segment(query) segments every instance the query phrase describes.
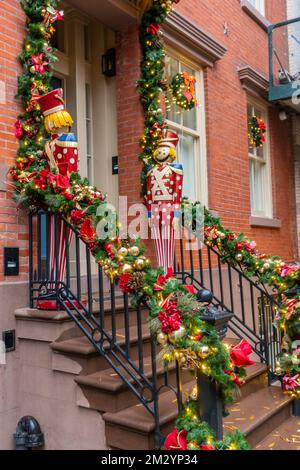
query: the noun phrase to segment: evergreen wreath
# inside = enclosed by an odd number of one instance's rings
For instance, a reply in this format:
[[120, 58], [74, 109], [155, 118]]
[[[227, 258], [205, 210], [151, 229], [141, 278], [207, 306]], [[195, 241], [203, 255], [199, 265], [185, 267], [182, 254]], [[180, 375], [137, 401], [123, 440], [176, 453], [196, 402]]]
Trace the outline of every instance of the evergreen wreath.
[[194, 109], [197, 105], [197, 101], [196, 97], [195, 88], [196, 80], [194, 76], [190, 76], [187, 72], [183, 72], [176, 74], [173, 78], [171, 82], [171, 89], [174, 100], [177, 106], [185, 110], [190, 110]]

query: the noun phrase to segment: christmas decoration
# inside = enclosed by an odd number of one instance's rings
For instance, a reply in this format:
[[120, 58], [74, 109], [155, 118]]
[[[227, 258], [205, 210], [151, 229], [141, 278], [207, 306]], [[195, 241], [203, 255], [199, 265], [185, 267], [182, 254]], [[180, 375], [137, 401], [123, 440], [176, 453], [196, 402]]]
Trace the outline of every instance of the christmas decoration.
[[265, 142], [265, 134], [267, 130], [267, 128], [265, 122], [258, 116], [254, 116], [250, 119], [249, 126], [249, 135], [250, 145], [254, 147], [258, 147], [262, 146]]
[[201, 422], [199, 421], [197, 411], [196, 404], [193, 400], [189, 400], [186, 404], [182, 412], [176, 421], [176, 427], [167, 437], [164, 445], [166, 450], [173, 450], [182, 451], [191, 450], [195, 451], [246, 450], [250, 449], [242, 433], [238, 430], [232, 433], [228, 433], [222, 441], [217, 441], [213, 431], [207, 423]]
[[166, 273], [173, 264], [174, 254], [174, 233], [179, 224], [183, 179], [183, 170], [182, 165], [172, 163], [176, 157], [176, 148], [179, 138], [175, 132], [168, 130], [164, 130], [158, 147], [154, 153], [154, 158], [157, 163], [154, 167], [150, 169], [147, 175], [147, 205], [149, 222], [152, 232], [152, 237], [155, 242], [156, 252], [159, 265], [164, 267]]
[[171, 89], [174, 100], [177, 106], [186, 110], [191, 110], [197, 106], [197, 102], [195, 90], [196, 79], [194, 76], [190, 76], [187, 72], [183, 72], [178, 74], [173, 77], [171, 84]]
[[[88, 246], [95, 259], [112, 282], [119, 282], [123, 291], [132, 294], [134, 304], [146, 299], [150, 309], [149, 326], [161, 347], [159, 357], [166, 365], [176, 359], [185, 369], [198, 370], [217, 382], [225, 405], [233, 400], [236, 384], [241, 384], [246, 372], [233, 364], [229, 352], [222, 343], [214, 328], [199, 319], [203, 307], [198, 301], [193, 289], [189, 290], [173, 277], [169, 263], [163, 268], [153, 269], [144, 255], [144, 249], [138, 240], [122, 240], [118, 237], [103, 240], [98, 238], [95, 228], [100, 221], [106, 223], [109, 230], [111, 222], [107, 216], [97, 216], [99, 206], [107, 210], [106, 196], [77, 173], [76, 142], [69, 131], [72, 119], [65, 109], [61, 92], [56, 90], [50, 94], [50, 108], [47, 103], [50, 91], [51, 65], [55, 59], [55, 52], [48, 43], [54, 31], [53, 14], [45, 20], [48, 7], [57, 11], [57, 1], [48, 0], [46, 6], [43, 0], [22, 0], [22, 7], [27, 16], [27, 31], [20, 59], [25, 71], [19, 79], [18, 95], [22, 100], [25, 112], [17, 119], [16, 132], [19, 143], [15, 166], [10, 170], [15, 186], [15, 197], [19, 204], [32, 210], [45, 209], [64, 216]], [[293, 349], [293, 339], [299, 335], [299, 298], [300, 266], [287, 264], [278, 258], [259, 253], [254, 242], [241, 234], [236, 234], [225, 228], [218, 219], [206, 210], [204, 234], [206, 244], [217, 249], [224, 261], [234, 266], [238, 263], [245, 274], [276, 289], [279, 294], [288, 293], [283, 299], [282, 305], [277, 315], [277, 324], [284, 334], [284, 352], [280, 360], [282, 372], [295, 383], [291, 391], [291, 380], [285, 380], [289, 393], [298, 393], [295, 384], [298, 379], [299, 369], [298, 356]], [[145, 114], [145, 128], [141, 143], [142, 148], [141, 157], [144, 163], [142, 179], [145, 190], [149, 168], [157, 166], [155, 158], [163, 148], [161, 144], [163, 136], [167, 134], [164, 116], [160, 104], [160, 97], [164, 81], [164, 60], [165, 54], [159, 30], [171, 10], [172, 0], [154, 0], [151, 8], [142, 16], [141, 37], [143, 58], [141, 66], [142, 75], [138, 85]], [[243, 445], [241, 436], [219, 443], [206, 439], [211, 433], [202, 422], [193, 419], [193, 427], [189, 429], [181, 417], [177, 427], [178, 432], [187, 431], [187, 445], [196, 448], [233, 449]], [[32, 73], [32, 56], [38, 56], [44, 62], [44, 72]], [[54, 132], [63, 127], [63, 138], [49, 137], [48, 131]], [[196, 226], [196, 210], [192, 203], [192, 228]], [[58, 128], [59, 115], [62, 111], [63, 126]], [[51, 99], [57, 104], [58, 110], [52, 108]], [[167, 157], [174, 155], [169, 145]], [[44, 158], [44, 139], [46, 139], [46, 150]], [[194, 430], [197, 434], [190, 436], [190, 430]], [[185, 408], [189, 418], [189, 404]], [[184, 200], [182, 204], [183, 209], [188, 202]], [[204, 429], [204, 439], [200, 438]]]
[[250, 345], [246, 340], [242, 340], [238, 345], [232, 346], [230, 348], [230, 353], [231, 361], [233, 365], [239, 367], [243, 367], [254, 364], [254, 363], [249, 357], [253, 352], [253, 351]]

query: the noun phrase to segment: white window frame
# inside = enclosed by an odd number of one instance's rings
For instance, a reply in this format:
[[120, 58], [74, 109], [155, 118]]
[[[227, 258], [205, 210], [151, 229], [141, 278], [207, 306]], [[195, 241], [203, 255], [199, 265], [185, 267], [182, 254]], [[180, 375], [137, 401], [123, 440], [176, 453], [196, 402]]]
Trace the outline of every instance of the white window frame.
[[248, 0], [253, 6], [255, 8], [264, 16], [265, 16], [265, 0]]
[[[248, 96], [247, 103], [247, 119], [249, 119], [248, 112], [248, 106], [252, 106], [252, 115], [255, 116], [254, 109], [260, 113], [260, 116], [264, 121], [267, 127], [267, 131], [265, 135], [265, 142], [262, 147], [263, 151], [263, 159], [264, 163], [263, 176], [263, 189], [262, 187], [263, 192], [264, 204], [264, 212], [255, 211], [251, 206], [251, 216], [256, 217], [273, 218], [273, 207], [272, 186], [271, 165], [270, 150], [269, 129], [268, 108], [265, 104], [258, 100], [252, 97]], [[250, 162], [252, 160], [262, 163], [262, 157], [255, 156], [256, 150], [254, 147], [254, 154], [250, 153], [249, 148], [249, 142], [248, 145], [249, 171], [250, 199], [251, 202], [251, 192], [252, 190], [251, 185]]]
[[[168, 47], [166, 51], [166, 55], [180, 62], [195, 71], [195, 76], [197, 81], [196, 86], [196, 96], [198, 104], [196, 111], [196, 130], [166, 119], [168, 127], [172, 128], [180, 134], [182, 131], [187, 134], [196, 138], [195, 143], [195, 192], [195, 196], [192, 201], [193, 202], [199, 201], [208, 208], [208, 188], [207, 165], [207, 151], [206, 132], [205, 109], [204, 75], [202, 68], [194, 62], [170, 47]], [[190, 111], [182, 111], [186, 113]]]

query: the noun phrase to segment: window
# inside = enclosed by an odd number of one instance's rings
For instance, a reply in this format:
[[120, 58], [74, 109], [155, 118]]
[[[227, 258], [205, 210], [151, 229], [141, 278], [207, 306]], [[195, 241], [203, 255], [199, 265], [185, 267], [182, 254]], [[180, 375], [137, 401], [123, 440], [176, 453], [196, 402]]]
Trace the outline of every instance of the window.
[[[266, 143], [261, 147], [253, 147], [249, 144], [250, 176], [251, 212], [253, 216], [272, 218], [272, 190], [270, 170], [269, 151], [268, 138], [266, 132]], [[260, 105], [255, 103], [249, 102], [248, 105], [248, 123], [253, 116], [257, 116], [263, 119], [268, 129], [267, 109]]]
[[250, 3], [263, 15], [265, 15], [265, 0], [249, 0]]
[[174, 129], [178, 134], [180, 139], [177, 149], [177, 161], [183, 165], [184, 169], [183, 197], [187, 197], [192, 201], [199, 201], [203, 204], [207, 205], [207, 179], [206, 156], [205, 122], [204, 117], [204, 91], [202, 71], [191, 64], [183, 60], [170, 55], [166, 59], [167, 76], [169, 80], [178, 73], [185, 71], [192, 75], [196, 76], [197, 82], [196, 87], [198, 107], [192, 110], [183, 111], [175, 105], [172, 105], [170, 110], [167, 113], [167, 121], [168, 127]]

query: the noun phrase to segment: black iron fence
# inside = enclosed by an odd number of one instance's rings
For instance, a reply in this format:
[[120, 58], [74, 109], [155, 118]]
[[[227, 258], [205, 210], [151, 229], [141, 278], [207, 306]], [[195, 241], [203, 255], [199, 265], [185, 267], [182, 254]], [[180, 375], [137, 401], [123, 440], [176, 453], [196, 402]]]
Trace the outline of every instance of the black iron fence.
[[[29, 217], [30, 273], [30, 304], [32, 308], [54, 302], [56, 309], [65, 309], [99, 354], [122, 380], [153, 417], [155, 424], [155, 447], [160, 448], [162, 441], [159, 413], [159, 398], [162, 391], [171, 390], [180, 412], [182, 405], [182, 383], [187, 381], [177, 362], [165, 369], [163, 365], [157, 362], [158, 347], [147, 326], [148, 309], [146, 305], [141, 305], [134, 309], [130, 306], [130, 298], [122, 293], [115, 284], [108, 281], [102, 270], [92, 259], [88, 247], [68, 223], [64, 221], [64, 256], [66, 265], [63, 279], [60, 272], [60, 255], [62, 248], [60, 241], [62, 226], [60, 216], [42, 211]], [[233, 313], [229, 326], [232, 337], [245, 338], [251, 343], [259, 361], [266, 363], [270, 369], [270, 382], [280, 346], [280, 336], [273, 324], [274, 316], [278, 307], [277, 301], [265, 288], [246, 276], [240, 269], [222, 263], [220, 254], [213, 248], [199, 245], [195, 250], [195, 240], [180, 240], [174, 265], [176, 274], [184, 284], [191, 284], [200, 289], [206, 288], [213, 292], [213, 305]]]
[[199, 289], [206, 289], [212, 292], [214, 305], [223, 310], [231, 311], [233, 315], [228, 326], [232, 337], [248, 340], [257, 356], [258, 360], [269, 366], [269, 380], [273, 381], [277, 357], [280, 352], [281, 334], [273, 322], [280, 307], [280, 298], [266, 286], [246, 275], [240, 267], [221, 262], [222, 257], [215, 247], [208, 246], [193, 236], [188, 234], [180, 239], [174, 262], [174, 269], [177, 277], [185, 284], [192, 284]]
[[160, 448], [163, 442], [160, 430], [159, 413], [159, 397], [162, 392], [169, 390], [174, 394], [173, 400], [177, 402], [178, 412], [182, 406], [182, 374], [177, 361], [167, 369], [157, 361], [158, 349], [156, 342], [150, 334], [147, 323], [149, 311], [146, 305], [141, 305], [134, 309], [130, 306], [130, 297], [123, 293], [103, 275], [103, 270], [91, 259], [91, 255], [87, 247], [69, 224], [65, 222], [65, 250], [66, 266], [64, 280], [60, 279], [60, 268], [57, 255], [54, 269], [51, 260], [51, 244], [56, 254], [60, 253], [60, 216], [41, 211], [29, 217], [30, 249], [30, 304], [32, 308], [44, 305], [46, 309], [49, 302], [56, 302], [56, 309], [65, 309], [99, 354], [122, 380], [153, 417], [155, 424], [155, 447]]

